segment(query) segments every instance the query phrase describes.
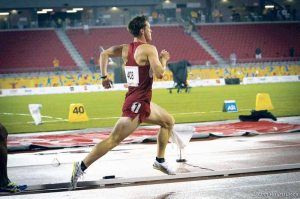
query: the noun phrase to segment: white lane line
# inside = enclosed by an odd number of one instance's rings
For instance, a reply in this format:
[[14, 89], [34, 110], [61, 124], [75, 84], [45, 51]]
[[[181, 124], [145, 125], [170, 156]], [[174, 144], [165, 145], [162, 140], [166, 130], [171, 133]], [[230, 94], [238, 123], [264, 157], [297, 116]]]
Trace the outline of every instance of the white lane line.
[[32, 116], [30, 114], [18, 113], [0, 113], [0, 115], [15, 115], [28, 116]]
[[[0, 115], [16, 115], [23, 116], [27, 116], [31, 117], [31, 115], [30, 114], [20, 113], [0, 113]], [[59, 117], [45, 116], [41, 116], [42, 118], [46, 118], [60, 120], [64, 120], [64, 119]]]
[[[191, 115], [198, 114], [213, 113], [219, 113], [224, 111], [209, 111], [207, 112], [191, 112], [175, 113], [169, 113], [172, 115]], [[91, 120], [102, 120], [117, 119], [121, 117], [102, 117], [100, 118], [88, 118]], [[240, 109], [240, 111], [248, 111], [252, 109], [250, 109]]]
[[114, 119], [118, 119], [121, 117], [102, 117], [100, 118], [89, 118], [89, 120], [105, 120]]
[[[199, 114], [214, 113], [220, 113], [224, 111], [209, 111], [207, 112], [192, 112], [178, 113], [170, 113], [173, 115], [186, 115]], [[240, 109], [239, 112], [248, 111], [253, 110], [251, 109]]]
[[[209, 111], [207, 112], [189, 112], [175, 113], [171, 113], [171, 115], [195, 115], [199, 114], [214, 113], [219, 113], [223, 111]], [[43, 123], [47, 123], [64, 122], [69, 120], [67, 119], [66, 119], [58, 117], [46, 116], [42, 116], [42, 118], [55, 119], [53, 120], [43, 121]], [[89, 118], [89, 120], [105, 120], [118, 119], [121, 117], [117, 116], [112, 116], [114, 117], [103, 117]], [[32, 117], [31, 116], [30, 114], [18, 113], [0, 113], [0, 115], [11, 115], [28, 116]], [[21, 122], [17, 122], [15, 123], [10, 123], [10, 125], [22, 124]], [[241, 109], [238, 111], [248, 111], [252, 109], [250, 109]], [[29, 123], [35, 123], [33, 122], [26, 122]]]
[[[65, 119], [61, 119], [63, 120], [52, 120], [46, 121], [42, 121], [42, 123], [51, 123], [62, 122], [66, 122], [69, 120]], [[34, 124], [34, 122], [25, 122], [29, 124]]]
[[0, 114], [7, 115], [13, 115], [13, 113], [0, 113]]
[[186, 115], [199, 114], [204, 114], [207, 112], [189, 112], [187, 113], [172, 113], [172, 115]]
[[31, 116], [28, 114], [24, 114], [20, 113], [16, 115], [25, 116]]

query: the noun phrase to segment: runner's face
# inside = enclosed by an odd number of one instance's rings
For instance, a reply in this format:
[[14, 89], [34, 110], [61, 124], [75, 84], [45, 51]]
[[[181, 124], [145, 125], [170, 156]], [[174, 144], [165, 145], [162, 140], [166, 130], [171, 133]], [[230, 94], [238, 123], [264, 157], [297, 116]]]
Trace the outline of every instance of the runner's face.
[[144, 35], [147, 42], [151, 42], [152, 40], [152, 34], [151, 36], [152, 31], [150, 27], [150, 26], [149, 22], [146, 22], [146, 27], [144, 28], [145, 34]]

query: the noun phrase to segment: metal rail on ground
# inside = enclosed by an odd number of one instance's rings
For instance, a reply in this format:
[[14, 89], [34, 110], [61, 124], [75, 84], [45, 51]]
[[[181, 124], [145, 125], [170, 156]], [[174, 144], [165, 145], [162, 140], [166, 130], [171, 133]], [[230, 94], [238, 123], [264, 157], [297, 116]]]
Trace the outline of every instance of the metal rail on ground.
[[[126, 186], [134, 186], [150, 184], [171, 183], [187, 181], [205, 180], [212, 179], [216, 179], [232, 177], [237, 177], [255, 175], [264, 175], [276, 173], [293, 172], [300, 171], [300, 162], [295, 164], [287, 164], [267, 166], [246, 168], [238, 169], [234, 169], [215, 171], [196, 172], [186, 173], [182, 173], [175, 175], [150, 176], [148, 177], [124, 178], [103, 179], [96, 181], [86, 181], [78, 182], [78, 188], [75, 190], [80, 190], [102, 188], [108, 188]], [[68, 191], [70, 190], [70, 186], [69, 182], [62, 182], [64, 183], [48, 184], [34, 185], [30, 185], [25, 192], [17, 193], [17, 195], [24, 194], [46, 193], [51, 192], [57, 192]], [[0, 196], [10, 195], [12, 194], [6, 193], [1, 193]]]

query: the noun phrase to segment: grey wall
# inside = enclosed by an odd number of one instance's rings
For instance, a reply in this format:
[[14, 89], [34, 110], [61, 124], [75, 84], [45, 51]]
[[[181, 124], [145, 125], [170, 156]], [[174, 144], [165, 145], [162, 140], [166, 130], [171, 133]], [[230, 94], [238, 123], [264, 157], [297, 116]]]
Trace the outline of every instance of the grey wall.
[[0, 0], [0, 9], [27, 8], [44, 8], [53, 7], [51, 8], [60, 7], [77, 7], [106, 6], [130, 6], [151, 5], [155, 5], [160, 3], [162, 1], [158, 0]]

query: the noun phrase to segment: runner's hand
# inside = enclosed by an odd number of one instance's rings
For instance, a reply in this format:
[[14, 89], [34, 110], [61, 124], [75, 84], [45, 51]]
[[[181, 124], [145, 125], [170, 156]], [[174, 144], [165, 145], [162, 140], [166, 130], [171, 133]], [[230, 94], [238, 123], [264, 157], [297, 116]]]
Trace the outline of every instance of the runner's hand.
[[102, 86], [106, 89], [112, 88], [113, 82], [108, 78], [106, 78], [102, 80]]
[[163, 49], [160, 53], [160, 57], [161, 59], [165, 59], [167, 62], [170, 58], [170, 55], [168, 51], [164, 50]]

